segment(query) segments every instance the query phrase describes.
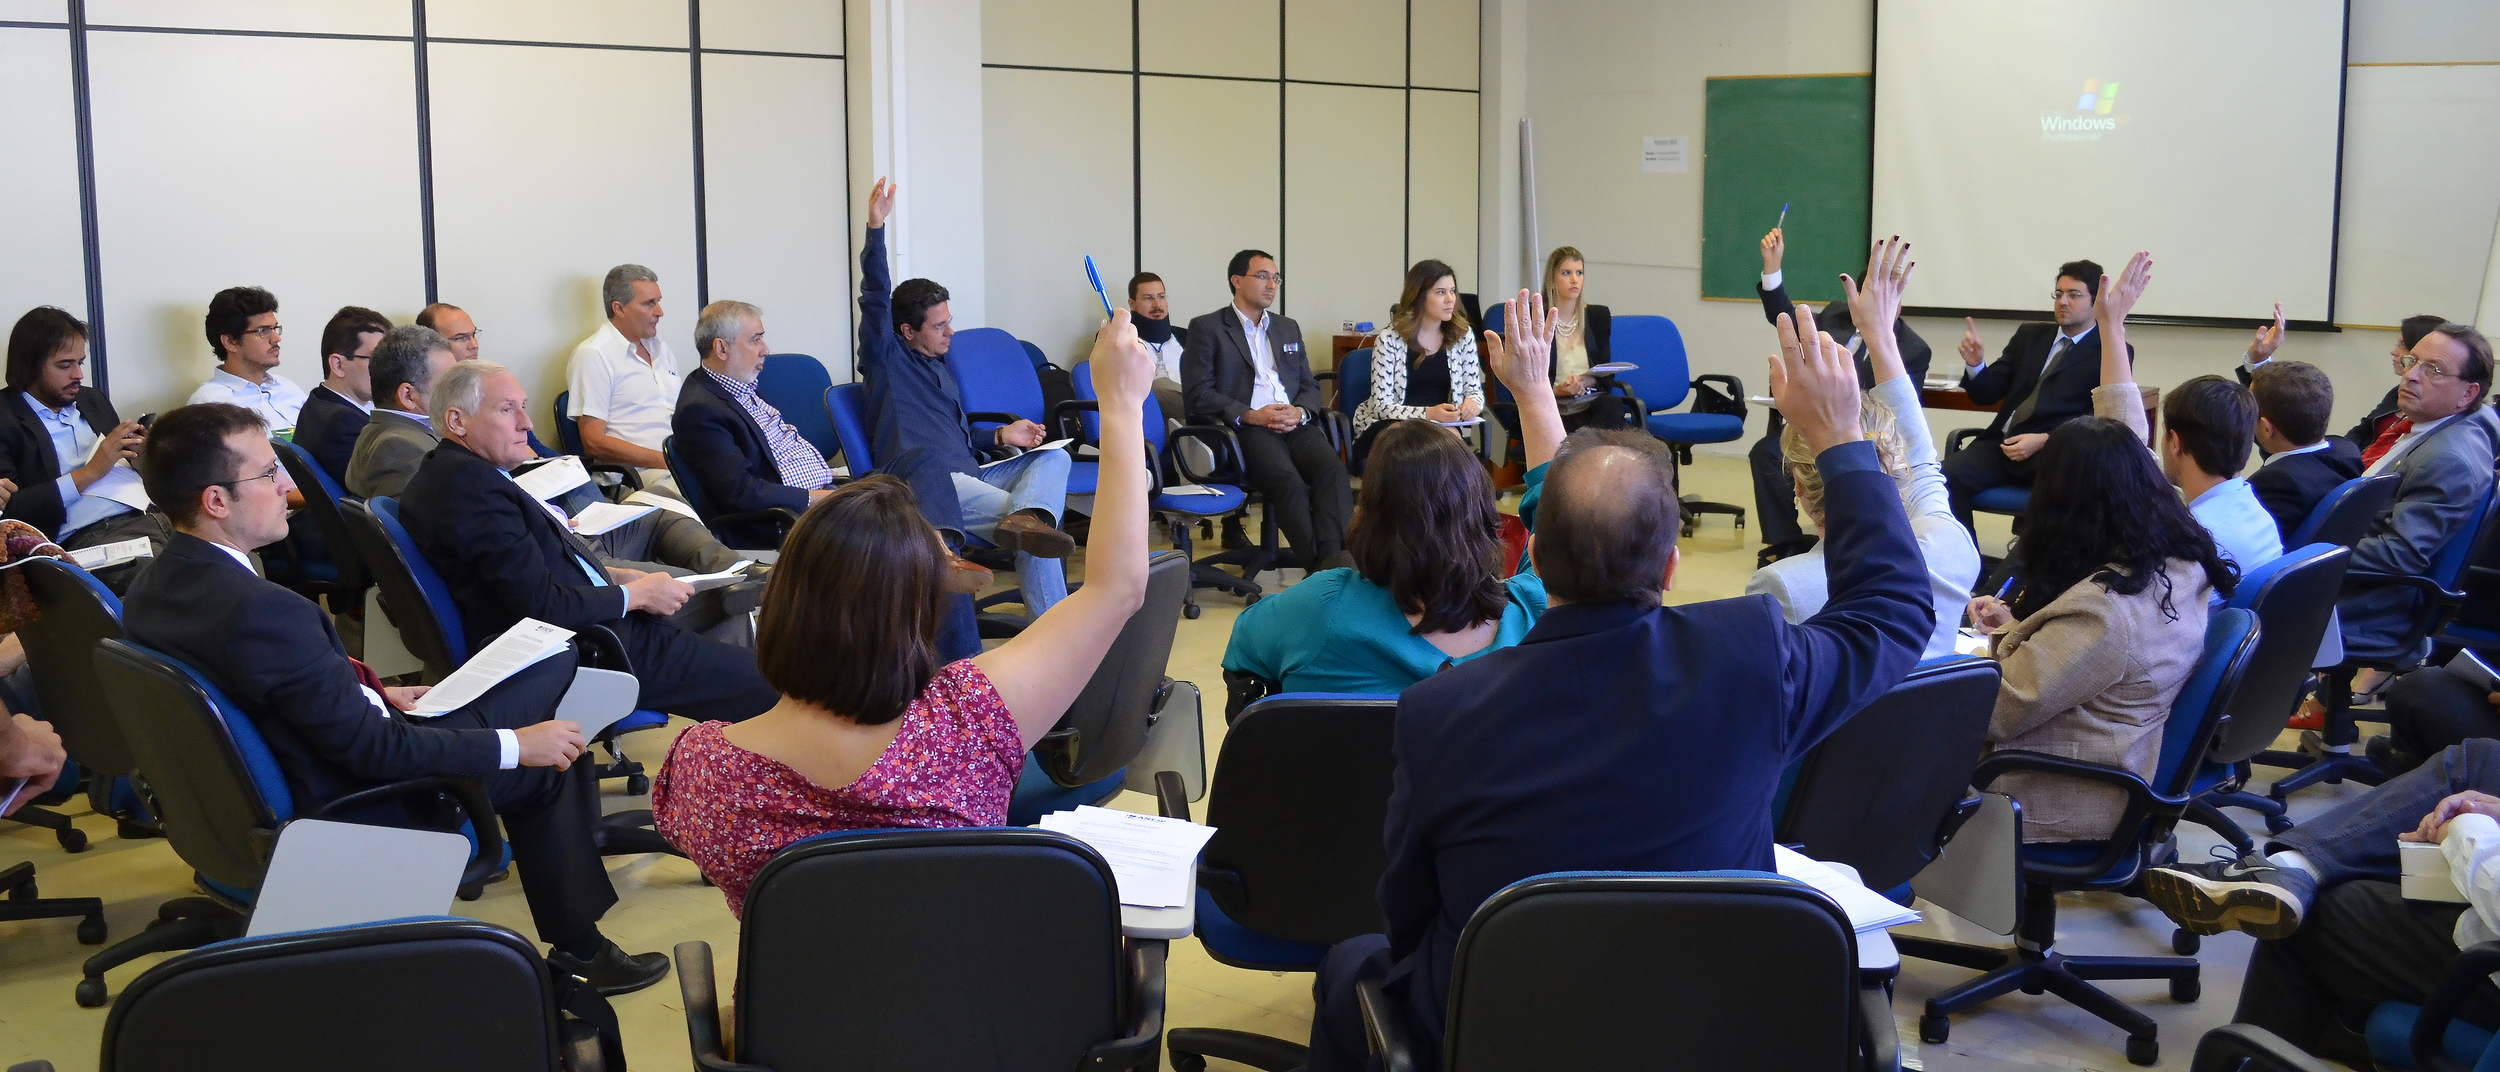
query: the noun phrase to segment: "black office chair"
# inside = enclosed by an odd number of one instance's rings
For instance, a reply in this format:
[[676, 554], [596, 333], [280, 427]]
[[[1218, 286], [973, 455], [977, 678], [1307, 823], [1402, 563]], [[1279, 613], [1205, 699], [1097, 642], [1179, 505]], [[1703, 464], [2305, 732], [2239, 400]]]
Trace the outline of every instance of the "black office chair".
[[[1391, 750], [1397, 697], [1283, 694], [1250, 705], [1226, 733], [1206, 801], [1206, 823], [1217, 830], [1201, 855], [1195, 932], [1204, 950], [1219, 963], [1250, 970], [1315, 973], [1331, 944], [1384, 929], [1375, 890], [1387, 864], [1383, 834], [1394, 766]], [[1276, 1072], [1302, 1067], [1308, 1052], [1300, 1042], [1226, 1029], [1174, 1028], [1167, 1037], [1174, 1072], [1201, 1072], [1212, 1057]], [[1189, 818], [1187, 804], [1166, 790], [1159, 803], [1166, 817]]]
[[310, 514], [327, 548], [335, 572], [323, 594], [331, 596], [333, 613], [361, 616], [364, 594], [370, 582], [342, 518], [339, 503], [352, 497], [304, 450], [285, 438], [271, 437], [277, 456], [304, 498], [306, 511]]
[[2337, 1066], [2327, 1064], [2263, 1028], [2247, 1024], [2229, 1024], [2208, 1032], [2199, 1042], [2190, 1066], [2190, 1072], [2332, 1072]]
[[[1818, 889], [1773, 874], [1737, 871], [1686, 873], [1566, 873], [1522, 879], [1476, 908], [1458, 942], [1444, 1022], [1442, 1068], [1452, 1072], [1538, 1068], [1611, 1069], [1655, 1067], [1858, 1071], [1896, 1066], [1897, 1046], [1887, 992], [1859, 986], [1855, 932], [1842, 909]], [[1376, 978], [1357, 985], [1368, 1036], [1388, 1072], [1415, 1072], [1417, 1061], [1400, 1002]]]
[[[2240, 807], [2263, 813], [2269, 833], [2280, 834], [2292, 825], [2279, 801], [2246, 791], [2252, 760], [2269, 748], [2297, 710], [2323, 638], [2332, 621], [2336, 599], [2349, 564], [2350, 550], [2325, 541], [2294, 549], [2243, 576], [2226, 606], [2248, 609], [2257, 615], [2261, 626], [2259, 645], [2230, 709], [2228, 725], [2213, 744], [2193, 786], [2194, 796], [2185, 817], [2220, 834], [2243, 855], [2254, 850], [2255, 841], [2219, 808]], [[2193, 953], [2199, 946], [2197, 936], [2181, 927], [2173, 943], [2181, 953]]]
[[0, 899], [0, 922], [58, 918], [76, 918], [80, 920], [75, 933], [79, 943], [91, 945], [101, 944], [108, 936], [101, 898], [94, 897], [44, 898], [40, 896], [35, 867], [32, 862], [21, 862], [0, 870], [0, 893], [5, 893], [7, 899]]
[[1121, 791], [1127, 768], [1144, 748], [1146, 737], [1171, 694], [1172, 681], [1165, 673], [1190, 581], [1190, 561], [1185, 553], [1167, 550], [1150, 556], [1145, 600], [1123, 627], [1088, 682], [1055, 727], [1031, 748], [1031, 766], [1044, 778], [1024, 778], [1011, 802], [1011, 825], [1029, 825], [1045, 813], [1103, 802]]
[[610, 1011], [605, 1046], [597, 1020], [569, 1017], [569, 981], [552, 974], [534, 945], [509, 930], [472, 919], [431, 917], [248, 938], [180, 955], [148, 969], [117, 998], [104, 1026], [100, 1069], [117, 1072], [219, 1068], [290, 1072], [352, 1068], [365, 1072], [551, 1072], [623, 1068]]
[[803, 1072], [883, 1069], [1102, 1070], [1154, 1068], [1162, 1030], [1166, 942], [1123, 938], [1116, 886], [1108, 866], [1093, 848], [1043, 829], [987, 829], [850, 831], [811, 838], [784, 848], [758, 874], [743, 908], [736, 982], [734, 1058], [725, 1051], [710, 945], [699, 941], [678, 944], [674, 953], [696, 1066], [707, 1072]]
[[1849, 864], [1868, 887], [1882, 893], [1902, 887], [1933, 861], [1958, 827], [1981, 803], [1969, 789], [1970, 773], [1981, 759], [2002, 676], [1996, 663], [1987, 659], [1952, 658], [1918, 666], [1899, 684], [1861, 710], [1804, 757], [1776, 829], [1775, 840], [1815, 859]]
[[[94, 653], [100, 640], [122, 638], [119, 599], [99, 581], [73, 562], [35, 557], [18, 567], [40, 616], [17, 632], [28, 656], [28, 668], [38, 706], [72, 755], [95, 773], [88, 786], [92, 810], [115, 817], [118, 837], [129, 839], [163, 837], [162, 828], [144, 807], [144, 797], [128, 780], [138, 765], [114, 718], [96, 671]], [[128, 802], [114, 799], [127, 791]]]
[[[177, 898], [162, 905], [149, 928], [88, 958], [74, 996], [80, 1006], [99, 1007], [106, 1001], [105, 972], [147, 954], [193, 948], [241, 936], [281, 827], [297, 816], [291, 789], [256, 726], [202, 674], [176, 660], [122, 639], [102, 640], [95, 656], [105, 693], [137, 759], [152, 804], [177, 855], [192, 868], [207, 896]], [[473, 779], [430, 777], [393, 783], [339, 797], [304, 817], [334, 817], [393, 800], [413, 800], [430, 807], [446, 803], [465, 817], [476, 841], [473, 855], [460, 881], [465, 887], [482, 883], [503, 861], [506, 848], [486, 790]]]
[[674, 435], [664, 438], [661, 450], [668, 471], [688, 503], [716, 538], [729, 542], [727, 532], [734, 535], [740, 526], [760, 525], [770, 527], [775, 533], [773, 546], [777, 547], [797, 523], [800, 514], [786, 507], [770, 507], [762, 510], [723, 513], [719, 504], [712, 503], [704, 492], [701, 483], [674, 449]]

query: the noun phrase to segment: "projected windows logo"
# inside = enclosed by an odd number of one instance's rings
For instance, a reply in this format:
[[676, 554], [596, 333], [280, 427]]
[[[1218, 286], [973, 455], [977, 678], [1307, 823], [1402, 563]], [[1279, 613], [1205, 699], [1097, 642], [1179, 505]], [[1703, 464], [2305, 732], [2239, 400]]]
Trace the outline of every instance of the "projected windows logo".
[[2098, 141], [2103, 133], [2116, 130], [2122, 118], [2112, 114], [2120, 85], [2116, 81], [2104, 82], [2098, 78], [2087, 78], [2071, 112], [2044, 112], [2040, 118], [2040, 127], [2045, 141]]

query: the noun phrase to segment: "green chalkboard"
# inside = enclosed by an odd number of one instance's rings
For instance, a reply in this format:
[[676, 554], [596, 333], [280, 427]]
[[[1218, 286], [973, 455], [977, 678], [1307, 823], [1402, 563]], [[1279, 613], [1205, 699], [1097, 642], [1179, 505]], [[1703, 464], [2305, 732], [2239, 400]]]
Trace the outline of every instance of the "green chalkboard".
[[1843, 297], [1836, 273], [1862, 273], [1866, 259], [1871, 200], [1872, 79], [1870, 75], [1708, 78], [1707, 83], [1704, 157], [1702, 297], [1754, 300], [1761, 270], [1759, 240], [1779, 219], [1782, 203], [1788, 204], [1785, 288], [1794, 300], [1831, 301]]

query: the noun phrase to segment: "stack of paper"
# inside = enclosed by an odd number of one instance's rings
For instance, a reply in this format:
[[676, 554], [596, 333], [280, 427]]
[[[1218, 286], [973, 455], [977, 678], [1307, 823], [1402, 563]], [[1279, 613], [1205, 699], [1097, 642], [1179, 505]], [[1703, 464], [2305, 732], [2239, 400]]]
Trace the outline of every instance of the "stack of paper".
[[152, 555], [152, 550], [149, 541], [143, 537], [77, 549], [67, 552], [70, 559], [81, 567], [91, 572]]
[[422, 696], [408, 713], [417, 717], [434, 717], [465, 707], [512, 675], [565, 649], [574, 632], [531, 618], [524, 618]]
[[1921, 921], [1922, 915], [1871, 890], [1860, 882], [1783, 846], [1774, 845], [1777, 872], [1782, 876], [1806, 883], [1829, 896], [1843, 909], [1855, 932], [1863, 933]]
[[747, 578], [743, 571], [754, 564], [753, 560], [741, 560], [726, 569], [711, 573], [682, 576], [677, 579], [686, 583], [699, 592], [734, 584]]
[[546, 501], [589, 482], [589, 474], [578, 458], [566, 455], [541, 463], [514, 478], [516, 484], [535, 498]]
[[[1071, 438], [1064, 438], [1046, 442], [1025, 452], [1026, 454], [1063, 448], [1075, 441]], [[986, 469], [1012, 459], [1003, 458], [981, 464], [981, 468]]]
[[1112, 869], [1121, 903], [1148, 908], [1178, 907], [1187, 902], [1196, 878], [1198, 854], [1216, 830], [1190, 822], [1081, 805], [1074, 810], [1046, 814], [1038, 826], [1083, 841], [1103, 856]]
[[2436, 843], [2399, 841], [2398, 846], [2400, 866], [2400, 894], [2404, 899], [2459, 904], [2468, 903], [2468, 899], [2455, 883], [2451, 867], [2441, 845]]
[[657, 507], [649, 505], [633, 505], [599, 502], [587, 506], [571, 518], [573, 530], [580, 536], [592, 537], [604, 534], [656, 511]]
[[671, 511], [686, 517], [700, 520], [699, 516], [689, 504], [670, 496], [645, 490], [634, 492], [626, 496], [625, 503], [647, 505]]

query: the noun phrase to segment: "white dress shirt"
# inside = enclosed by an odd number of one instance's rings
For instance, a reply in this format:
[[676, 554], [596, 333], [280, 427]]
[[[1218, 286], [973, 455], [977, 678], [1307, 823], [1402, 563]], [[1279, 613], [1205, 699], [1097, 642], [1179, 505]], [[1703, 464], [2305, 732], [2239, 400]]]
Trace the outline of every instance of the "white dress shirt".
[[[519, 751], [516, 732], [498, 727], [495, 731], [499, 744], [499, 769], [512, 769], [518, 767]], [[389, 719], [392, 709], [384, 697], [360, 681], [358, 687], [381, 718]], [[257, 574], [247, 554], [230, 546], [213, 541], [207, 541], [236, 560], [242, 567]]]
[[1276, 368], [1276, 359], [1268, 336], [1269, 312], [1260, 311], [1254, 319], [1251, 313], [1236, 304], [1234, 310], [1241, 320], [1254, 372], [1254, 385], [1249, 405], [1252, 410], [1278, 404], [1293, 404], [1293, 399], [1287, 394]]
[[672, 415], [681, 387], [677, 361], [666, 342], [656, 337], [643, 341], [651, 356], [649, 363], [637, 356], [633, 344], [610, 322], [574, 348], [568, 370], [571, 416], [597, 418], [607, 423], [606, 433], [655, 452], [672, 433]]
[[55, 411], [37, 403], [32, 394], [20, 395], [47, 431], [62, 469], [55, 483], [66, 514], [58, 532], [51, 534], [56, 540], [67, 540], [71, 534], [96, 522], [138, 510], [129, 501], [148, 502], [139, 473], [126, 462], [119, 463], [82, 492], [71, 473], [92, 457], [102, 436], [87, 423], [74, 404]]
[[[1781, 288], [1784, 281], [1784, 274], [1781, 270], [1761, 274], [1761, 287], [1765, 292]], [[1855, 357], [1863, 347], [1863, 343], [1854, 329], [1854, 322], [1850, 335], [1840, 341]], [[1826, 304], [1824, 309], [1828, 310], [1830, 302]], [[1823, 314], [1818, 312], [1818, 318]]]
[[1179, 335], [1173, 335], [1160, 344], [1148, 342], [1144, 344], [1153, 358], [1156, 378], [1170, 380], [1177, 383], [1182, 381], [1181, 362], [1185, 347]]
[[251, 409], [260, 415], [273, 433], [292, 431], [297, 422], [300, 410], [308, 396], [306, 391], [274, 369], [270, 370], [262, 383], [255, 384], [220, 367], [187, 398], [186, 404], [227, 403]]

